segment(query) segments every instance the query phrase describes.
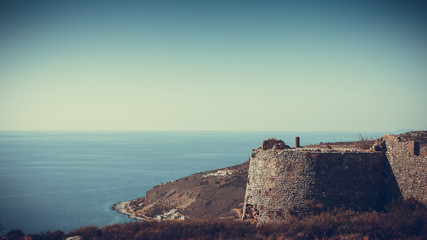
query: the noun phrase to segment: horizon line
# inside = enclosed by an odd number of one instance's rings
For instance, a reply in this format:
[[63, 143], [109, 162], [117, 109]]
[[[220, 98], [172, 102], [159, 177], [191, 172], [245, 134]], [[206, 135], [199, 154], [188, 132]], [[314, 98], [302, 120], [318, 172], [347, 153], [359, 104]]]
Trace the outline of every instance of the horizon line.
[[157, 130], [137, 129], [113, 129], [115, 130], [107, 129], [96, 129], [92, 130], [86, 129], [71, 130], [61, 129], [0, 129], [0, 132], [369, 132], [376, 132], [389, 133], [400, 132], [423, 131], [427, 131], [427, 130], [415, 129], [398, 129], [390, 131], [380, 130], [232, 130], [228, 129], [222, 130], [177, 130], [163, 130], [155, 129]]

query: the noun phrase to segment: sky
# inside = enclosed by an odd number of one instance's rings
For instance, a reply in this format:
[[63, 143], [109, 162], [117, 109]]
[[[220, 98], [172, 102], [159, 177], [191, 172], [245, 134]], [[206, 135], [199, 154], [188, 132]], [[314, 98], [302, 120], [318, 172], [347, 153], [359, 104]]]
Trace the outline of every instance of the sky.
[[421, 1], [236, 1], [229, 0], [203, 1], [80, 1], [42, 1], [0, 0], [0, 130], [187, 130], [320, 131], [393, 131], [399, 129], [427, 129], [427, 13], [427, 6]]

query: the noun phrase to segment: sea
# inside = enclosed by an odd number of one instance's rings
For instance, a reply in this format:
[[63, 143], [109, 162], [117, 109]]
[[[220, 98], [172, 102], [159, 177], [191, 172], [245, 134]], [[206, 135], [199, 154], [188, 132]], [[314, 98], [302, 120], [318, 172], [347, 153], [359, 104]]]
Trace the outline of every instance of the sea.
[[[60, 230], [65, 232], [89, 225], [100, 226], [135, 221], [112, 210], [113, 204], [122, 201], [126, 201], [144, 196], [146, 191], [158, 184], [167, 182], [199, 172], [236, 165], [248, 160], [252, 149], [260, 146], [263, 140], [272, 137], [284, 140], [287, 145], [294, 146], [295, 137], [299, 135], [302, 145], [324, 142], [357, 141], [359, 132], [284, 132], [209, 131], [203, 132], [179, 131], [145, 131], [113, 132], [105, 131], [85, 132], [73, 131], [68, 132], [50, 131], [0, 131], [0, 235], [16, 229], [23, 230], [26, 234]], [[381, 137], [385, 132], [362, 132], [363, 137]]]

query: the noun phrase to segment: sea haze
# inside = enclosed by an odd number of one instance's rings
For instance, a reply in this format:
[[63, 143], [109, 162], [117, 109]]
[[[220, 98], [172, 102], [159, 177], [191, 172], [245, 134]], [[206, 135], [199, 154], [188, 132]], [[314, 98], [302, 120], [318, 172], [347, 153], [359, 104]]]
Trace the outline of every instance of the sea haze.
[[[118, 214], [110, 208], [114, 203], [141, 197], [154, 186], [162, 182], [166, 182], [198, 172], [240, 164], [249, 158], [251, 150], [260, 145], [263, 139], [273, 137], [281, 139], [293, 147], [294, 136], [300, 136], [302, 145], [332, 141], [353, 141], [358, 139], [358, 132], [46, 132], [2, 131], [0, 135], [0, 224], [3, 228], [3, 234], [12, 229], [22, 229], [26, 234], [52, 230], [68, 231], [86, 225], [102, 226], [115, 223], [132, 221], [124, 215]], [[383, 135], [383, 131], [363, 134], [367, 137], [377, 137]]]

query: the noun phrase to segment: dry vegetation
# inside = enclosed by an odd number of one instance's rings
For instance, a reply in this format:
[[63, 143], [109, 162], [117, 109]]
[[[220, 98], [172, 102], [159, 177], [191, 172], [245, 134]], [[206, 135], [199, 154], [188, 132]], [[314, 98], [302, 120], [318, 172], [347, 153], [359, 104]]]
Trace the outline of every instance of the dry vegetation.
[[228, 220], [206, 221], [171, 221], [155, 222], [149, 221], [110, 225], [100, 228], [93, 226], [88, 226], [66, 233], [59, 231], [34, 234], [25, 236], [23, 232], [19, 230], [11, 231], [2, 238], [7, 239], [45, 239], [58, 240], [77, 235], [83, 239], [112, 240], [130, 239], [134, 240], [145, 239], [421, 239], [427, 239], [427, 208], [414, 200], [408, 200], [404, 202], [395, 203], [382, 212], [357, 212], [350, 210], [336, 210], [322, 213], [302, 219], [293, 219], [288, 222], [277, 224], [254, 225], [247, 222]]
[[371, 148], [374, 143], [374, 141], [375, 139], [371, 137], [372, 138], [363, 137], [362, 134], [359, 133], [358, 135], [359, 141], [357, 143], [358, 147], [362, 149], [366, 150], [370, 148]]

